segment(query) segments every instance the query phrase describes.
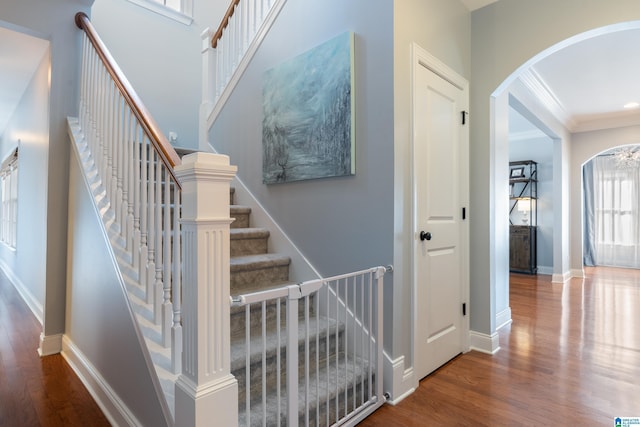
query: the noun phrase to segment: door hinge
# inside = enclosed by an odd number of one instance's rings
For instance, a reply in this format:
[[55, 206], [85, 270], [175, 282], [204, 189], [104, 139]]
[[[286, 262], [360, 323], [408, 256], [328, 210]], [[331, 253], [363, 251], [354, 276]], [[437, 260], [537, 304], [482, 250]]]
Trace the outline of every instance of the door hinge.
[[468, 114], [468, 112], [463, 110], [462, 112], [461, 110], [462, 120], [462, 125], [465, 125], [466, 123], [466, 117]]
[[463, 303], [462, 306], [462, 315], [465, 316], [466, 316], [466, 303]]
[[466, 207], [462, 207], [462, 220], [465, 220], [466, 218]]

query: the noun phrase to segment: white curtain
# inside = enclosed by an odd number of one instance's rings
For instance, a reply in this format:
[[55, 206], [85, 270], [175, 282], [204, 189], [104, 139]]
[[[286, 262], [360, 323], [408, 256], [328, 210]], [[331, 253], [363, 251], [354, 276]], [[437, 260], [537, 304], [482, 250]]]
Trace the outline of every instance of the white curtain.
[[618, 165], [615, 156], [599, 156], [591, 160], [591, 167], [585, 167], [584, 171], [585, 207], [585, 263], [596, 265], [640, 268], [640, 199], [639, 195], [640, 187], [640, 167], [622, 167]]

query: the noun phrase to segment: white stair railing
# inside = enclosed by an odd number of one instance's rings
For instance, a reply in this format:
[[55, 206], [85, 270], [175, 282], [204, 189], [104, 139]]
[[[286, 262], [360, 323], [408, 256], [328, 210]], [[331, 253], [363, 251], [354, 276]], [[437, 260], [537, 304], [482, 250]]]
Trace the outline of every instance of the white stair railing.
[[384, 403], [383, 386], [383, 285], [384, 267], [375, 267], [368, 270], [232, 297], [232, 305], [245, 308], [245, 335], [234, 353], [245, 353], [244, 367], [236, 374], [240, 379], [240, 425], [286, 425], [294, 427], [300, 424], [307, 426], [355, 425]]
[[[179, 257], [175, 257], [180, 250], [180, 186], [172, 169], [181, 161], [143, 105], [92, 27], [86, 15], [79, 14], [75, 21], [83, 31], [83, 58], [81, 75], [79, 120], [104, 190], [106, 206], [112, 214], [109, 224], [121, 246], [119, 255], [134, 272], [129, 277], [137, 280], [129, 291], [144, 300], [149, 307], [142, 306], [138, 314], [145, 315], [159, 327], [161, 332], [160, 345], [173, 348], [175, 356], [181, 354], [181, 341], [172, 342], [172, 337], [180, 337], [181, 322], [180, 303], [181, 272]], [[172, 360], [174, 374], [180, 371], [180, 356]]]
[[230, 5], [220, 25], [215, 33], [208, 29], [202, 33], [203, 73], [203, 95], [201, 111], [200, 140], [201, 144], [206, 144], [206, 135], [241, 76], [282, 8], [287, 0], [232, 0]]

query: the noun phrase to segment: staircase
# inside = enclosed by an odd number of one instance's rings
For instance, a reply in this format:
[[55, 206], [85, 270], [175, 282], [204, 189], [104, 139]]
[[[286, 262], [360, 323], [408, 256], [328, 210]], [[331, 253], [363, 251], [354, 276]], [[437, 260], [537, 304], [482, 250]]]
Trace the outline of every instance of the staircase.
[[[157, 395], [164, 394], [164, 417], [182, 426], [200, 425], [217, 413], [217, 423], [251, 425], [326, 425], [356, 422], [382, 403], [382, 267], [331, 278], [295, 284], [289, 282], [290, 257], [269, 252], [269, 230], [251, 226], [251, 208], [235, 204], [235, 192], [228, 185], [236, 171], [225, 156], [199, 153], [180, 159], [192, 151], [172, 149], [107, 51], [98, 56], [97, 49], [105, 49], [85, 14], [77, 14], [76, 22], [84, 31], [80, 118], [69, 120], [69, 131], [112, 246], [136, 322], [136, 333], [145, 343], [144, 352]], [[241, 296], [238, 303], [229, 304], [229, 295]], [[118, 84], [106, 84], [112, 77]]]
[[[343, 320], [328, 319], [317, 311], [316, 299], [320, 295], [314, 294], [307, 299], [301, 299], [298, 308], [298, 396], [299, 406], [298, 425], [329, 425], [353, 411], [363, 399], [369, 385], [366, 375], [369, 369], [368, 361], [354, 360], [354, 356], [345, 354], [347, 325]], [[238, 381], [239, 391], [238, 403], [239, 425], [287, 425], [286, 384], [286, 298], [275, 298], [268, 301], [243, 307], [234, 304], [231, 310], [231, 371]], [[231, 226], [231, 295], [248, 294], [291, 285], [288, 281], [289, 257], [268, 252], [269, 230], [262, 228], [252, 228], [250, 221], [251, 208], [234, 204], [234, 192], [231, 188], [231, 217], [236, 219]], [[250, 390], [249, 417], [247, 413], [247, 386]], [[248, 319], [250, 326], [248, 332], [245, 326]], [[247, 374], [251, 378], [247, 385]]]

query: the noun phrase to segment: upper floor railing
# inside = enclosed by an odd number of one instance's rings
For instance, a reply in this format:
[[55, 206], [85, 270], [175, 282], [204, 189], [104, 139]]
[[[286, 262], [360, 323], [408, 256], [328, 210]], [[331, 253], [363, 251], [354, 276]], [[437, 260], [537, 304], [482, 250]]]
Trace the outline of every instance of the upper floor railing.
[[206, 134], [261, 43], [286, 1], [287, 0], [232, 0], [220, 24], [214, 33], [208, 30], [202, 33], [203, 53], [203, 93], [200, 136], [202, 146], [206, 140]]

